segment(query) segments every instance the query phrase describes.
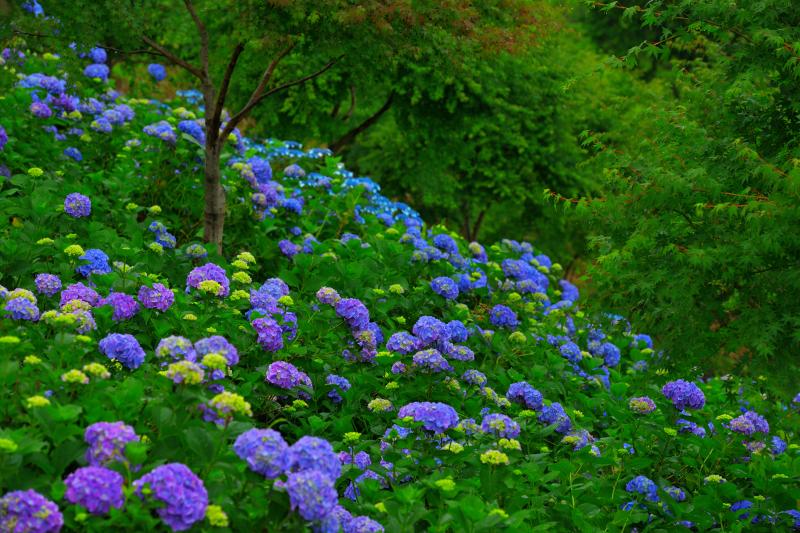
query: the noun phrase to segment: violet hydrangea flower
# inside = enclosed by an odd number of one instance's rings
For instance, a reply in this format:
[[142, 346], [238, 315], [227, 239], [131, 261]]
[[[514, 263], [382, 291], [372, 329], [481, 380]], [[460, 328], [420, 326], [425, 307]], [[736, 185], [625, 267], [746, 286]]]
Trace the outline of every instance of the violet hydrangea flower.
[[543, 397], [541, 393], [525, 381], [521, 382], [512, 383], [509, 387], [506, 397], [509, 401], [520, 404], [531, 410], [540, 410], [543, 406]]
[[222, 355], [226, 358], [228, 366], [233, 366], [239, 362], [239, 358], [238, 351], [235, 346], [222, 336], [216, 335], [206, 338], [200, 339], [194, 343], [194, 348], [197, 354], [198, 360], [202, 360], [203, 356], [212, 353], [217, 353]]
[[74, 192], [67, 195], [64, 201], [64, 209], [66, 213], [74, 218], [80, 218], [89, 216], [91, 212], [91, 202], [90, 198], [82, 194]]
[[121, 508], [124, 502], [123, 488], [124, 480], [123, 476], [117, 472], [104, 467], [88, 466], [76, 470], [65, 479], [66, 489], [65, 497], [69, 502], [83, 506], [92, 514], [99, 515], [107, 514], [111, 507]]
[[37, 305], [26, 298], [21, 297], [11, 299], [6, 302], [3, 309], [6, 316], [14, 320], [21, 320], [34, 321], [38, 320], [40, 313]]
[[693, 383], [681, 379], [667, 383], [662, 389], [662, 393], [672, 402], [676, 409], [683, 410], [687, 408], [696, 409], [701, 409], [705, 403], [705, 397], [702, 391]]
[[284, 361], [277, 361], [270, 364], [267, 370], [266, 377], [266, 381], [275, 386], [288, 390], [296, 387], [300, 385], [304, 385], [309, 387], [313, 386], [309, 377], [303, 372], [299, 370], [292, 364]]
[[289, 455], [290, 461], [289, 470], [294, 471], [316, 470], [321, 472], [333, 480], [338, 479], [341, 473], [341, 462], [328, 441], [321, 438], [309, 436], [303, 436], [289, 448]]
[[459, 294], [459, 290], [457, 285], [451, 278], [442, 276], [434, 279], [429, 283], [434, 292], [448, 300], [453, 300], [457, 298]]
[[181, 336], [169, 336], [160, 340], [155, 350], [156, 357], [163, 358], [167, 357], [174, 361], [179, 361], [183, 359], [193, 362], [197, 362], [197, 354], [193, 345], [189, 339]]
[[139, 305], [133, 297], [127, 294], [119, 292], [112, 292], [100, 302], [100, 306], [110, 305], [113, 309], [112, 319], [117, 322], [130, 319], [138, 313], [139, 309]]
[[186, 292], [188, 293], [191, 288], [200, 289], [200, 284], [204, 281], [216, 281], [220, 286], [220, 291], [216, 296], [223, 297], [227, 297], [230, 291], [229, 287], [230, 285], [224, 269], [213, 263], [207, 263], [204, 265], [193, 269], [186, 278]]
[[13, 491], [5, 494], [0, 500], [0, 531], [6, 532], [58, 533], [63, 526], [63, 517], [56, 504], [32, 489], [22, 491]]
[[365, 305], [360, 300], [353, 298], [343, 298], [335, 303], [335, 307], [336, 313], [346, 321], [352, 330], [363, 330], [369, 325], [369, 312]]
[[[162, 505], [155, 511], [167, 525], [175, 531], [183, 531], [189, 529], [196, 523], [204, 519], [208, 502], [208, 495], [203, 483], [186, 465], [179, 463], [171, 463], [158, 467], [133, 483], [140, 498], [154, 499]], [[149, 494], [145, 495], [143, 488], [149, 487]]]
[[46, 273], [36, 275], [35, 280], [34, 279], [37, 290], [40, 294], [44, 294], [48, 296], [52, 296], [59, 292], [62, 287], [62, 283], [59, 277], [55, 275]]
[[89, 446], [85, 456], [90, 466], [106, 466], [113, 462], [127, 463], [124, 453], [128, 442], [138, 442], [140, 438], [131, 427], [118, 420], [118, 422], [98, 422], [87, 427], [84, 434], [84, 440]]
[[164, 285], [160, 283], [154, 283], [152, 287], [145, 286], [141, 286], [138, 292], [138, 299], [145, 308], [157, 310], [163, 312], [167, 311], [172, 305], [175, 299], [174, 293]]
[[458, 423], [458, 416], [455, 410], [450, 406], [446, 404], [438, 402], [412, 402], [399, 409], [398, 418], [412, 417], [414, 420], [423, 424], [423, 428], [436, 434], [442, 433], [455, 427]]

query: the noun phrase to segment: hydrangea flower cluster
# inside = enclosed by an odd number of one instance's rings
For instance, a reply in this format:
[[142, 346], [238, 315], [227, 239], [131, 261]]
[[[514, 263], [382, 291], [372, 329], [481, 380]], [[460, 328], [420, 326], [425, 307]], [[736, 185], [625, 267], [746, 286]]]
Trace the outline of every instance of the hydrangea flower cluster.
[[167, 525], [175, 531], [183, 531], [189, 529], [196, 523], [204, 519], [208, 502], [208, 494], [202, 481], [186, 466], [180, 463], [171, 463], [158, 467], [133, 483], [139, 497], [146, 500], [153, 499], [161, 504], [156, 512]]
[[117, 472], [104, 467], [90, 466], [81, 468], [70, 474], [65, 480], [66, 488], [65, 498], [73, 504], [78, 504], [86, 508], [90, 513], [98, 515], [107, 514], [111, 507], [122, 508], [124, 501], [123, 488], [124, 480], [123, 476]]
[[436, 434], [443, 433], [455, 427], [458, 424], [459, 418], [454, 408], [446, 404], [437, 402], [412, 402], [400, 408], [398, 415], [400, 419], [410, 417], [423, 424], [423, 428]]
[[278, 361], [270, 364], [266, 373], [266, 381], [275, 386], [284, 389], [289, 390], [302, 385], [311, 388], [313, 385], [308, 375], [298, 369], [290, 363], [283, 361]]
[[676, 409], [683, 410], [687, 408], [694, 409], [701, 409], [705, 404], [705, 397], [702, 391], [693, 383], [681, 379], [667, 383], [662, 389], [662, 392], [666, 398], [672, 401]]
[[259, 429], [253, 428], [238, 436], [233, 447], [234, 451], [242, 460], [246, 461], [250, 470], [270, 479], [276, 478], [286, 472], [290, 468], [291, 460], [288, 452], [289, 448], [279, 432], [269, 429]]
[[82, 194], [75, 192], [67, 195], [64, 201], [64, 211], [70, 216], [74, 218], [79, 218], [88, 217], [91, 213], [91, 202], [90, 198]]
[[99, 342], [99, 348], [101, 352], [109, 358], [120, 362], [122, 365], [131, 370], [137, 369], [144, 361], [145, 357], [145, 353], [136, 339], [136, 338], [129, 334], [125, 334], [111, 333]]
[[217, 284], [214, 294], [219, 297], [227, 297], [230, 292], [230, 284], [224, 269], [213, 263], [207, 263], [204, 265], [193, 269], [186, 278], [186, 292], [189, 293], [192, 288], [201, 290], [204, 288], [200, 285], [204, 282], [212, 281]]
[[13, 491], [6, 494], [0, 499], [0, 531], [7, 532], [58, 533], [64, 525], [63, 517], [56, 504], [32, 489], [22, 491]]
[[137, 442], [141, 439], [135, 432], [133, 428], [121, 422], [98, 422], [87, 427], [83, 438], [89, 447], [86, 453], [86, 459], [90, 466], [106, 466], [113, 462], [127, 463], [124, 453], [128, 442]]
[[154, 309], [163, 312], [167, 311], [173, 304], [175, 300], [175, 296], [173, 292], [164, 285], [160, 283], [155, 283], [150, 287], [144, 285], [140, 287], [137, 297], [143, 306], [148, 309]]

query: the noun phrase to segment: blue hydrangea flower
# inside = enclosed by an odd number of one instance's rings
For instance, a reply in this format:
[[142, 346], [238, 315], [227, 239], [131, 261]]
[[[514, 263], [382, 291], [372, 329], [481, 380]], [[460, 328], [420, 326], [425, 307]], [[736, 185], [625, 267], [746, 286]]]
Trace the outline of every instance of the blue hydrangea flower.
[[430, 286], [435, 293], [449, 300], [453, 300], [457, 298], [459, 294], [459, 290], [457, 285], [451, 278], [442, 276], [434, 279], [430, 282]]
[[416, 353], [413, 357], [413, 362], [415, 366], [435, 372], [450, 371], [454, 370], [452, 367], [437, 349], [427, 349]]
[[198, 360], [202, 360], [203, 356], [212, 353], [216, 353], [224, 356], [229, 366], [236, 365], [239, 361], [238, 351], [235, 346], [222, 336], [216, 335], [206, 338], [200, 339], [194, 343], [194, 347], [197, 354]]
[[571, 421], [561, 404], [556, 402], [551, 404], [552, 405], [542, 407], [538, 420], [545, 425], [556, 425], [556, 431], [563, 434], [567, 433], [571, 428]]
[[276, 431], [269, 429], [259, 429], [253, 428], [238, 436], [233, 447], [235, 453], [242, 459], [246, 461], [250, 470], [270, 479], [276, 478], [289, 470], [291, 459], [289, 455], [289, 447], [280, 434]]
[[465, 325], [461, 321], [457, 320], [454, 320], [447, 323], [446, 327], [448, 339], [452, 342], [457, 343], [465, 342], [469, 338], [469, 333]]
[[31, 113], [38, 118], [42, 118], [44, 119], [52, 117], [52, 111], [46, 103], [39, 101], [32, 103], [29, 108]]
[[517, 382], [510, 385], [506, 397], [509, 401], [520, 404], [529, 409], [539, 411], [543, 406], [543, 397], [541, 393], [525, 381], [521, 382]]
[[152, 63], [154, 64], [149, 64], [147, 68], [148, 72], [153, 78], [156, 82], [160, 82], [166, 78], [167, 74], [165, 67], [163, 65]]
[[108, 263], [109, 258], [102, 250], [96, 249], [86, 249], [84, 255], [79, 257], [79, 260], [87, 262], [87, 264], [80, 265], [75, 270], [83, 276], [88, 277], [93, 274], [100, 275], [107, 274], [113, 271]]
[[69, 157], [78, 162], [82, 161], [83, 157], [81, 152], [77, 148], [73, 147], [66, 147], [63, 152], [65, 156]]
[[681, 379], [667, 383], [661, 390], [667, 399], [672, 401], [676, 409], [683, 410], [687, 408], [696, 409], [701, 409], [705, 403], [705, 397], [702, 391], [693, 383]]
[[40, 312], [36, 304], [23, 297], [16, 297], [8, 300], [3, 307], [4, 315], [14, 320], [18, 320], [37, 321], [40, 315]]
[[91, 64], [86, 67], [83, 72], [84, 75], [89, 78], [98, 78], [103, 81], [107, 81], [109, 74], [109, 68], [107, 65], [100, 63]]
[[447, 326], [441, 321], [435, 318], [428, 316], [421, 316], [416, 322], [412, 329], [412, 333], [420, 340], [422, 344], [419, 348], [429, 345], [440, 340], [448, 340], [448, 333]]
[[298, 471], [315, 470], [322, 473], [334, 481], [339, 478], [341, 471], [341, 462], [328, 441], [320, 438], [309, 436], [304, 436], [292, 445], [289, 449], [289, 454], [290, 470], [297, 472]]
[[729, 423], [729, 428], [733, 431], [748, 436], [750, 436], [757, 432], [764, 433], [769, 433], [769, 424], [762, 416], [753, 411], [746, 411], [745, 413], [733, 419]]
[[334, 481], [322, 471], [312, 469], [288, 474], [285, 486], [290, 500], [292, 510], [296, 510], [305, 519], [311, 521], [324, 519], [338, 503], [338, 494], [334, 486]]
[[197, 362], [197, 354], [191, 341], [185, 337], [177, 336], [169, 336], [160, 340], [155, 350], [156, 357], [163, 358], [167, 357], [174, 361], [179, 361], [184, 359], [193, 362]]
[[648, 478], [640, 475], [635, 477], [626, 484], [626, 491], [630, 493], [639, 494], [643, 495], [647, 501], [654, 502], [659, 502], [659, 497], [657, 493], [658, 489], [656, 484]]
[[99, 342], [99, 350], [110, 359], [118, 361], [127, 368], [133, 370], [141, 366], [145, 358], [145, 353], [134, 336], [126, 334], [111, 333]]
[[343, 298], [336, 302], [335, 307], [336, 313], [346, 321], [352, 330], [362, 330], [368, 327], [369, 321], [369, 312], [365, 305], [360, 300], [353, 298]]
[[517, 327], [519, 323], [516, 313], [508, 307], [499, 303], [493, 307], [489, 315], [489, 319], [492, 324], [497, 327], [504, 327], [512, 329]]
[[597, 355], [602, 356], [607, 367], [613, 367], [619, 364], [621, 356], [620, 349], [614, 343], [606, 342], [601, 345], [597, 351]]
[[576, 364], [580, 362], [582, 358], [582, 354], [580, 349], [576, 343], [570, 341], [563, 344], [559, 347], [559, 351], [562, 356], [572, 363]]

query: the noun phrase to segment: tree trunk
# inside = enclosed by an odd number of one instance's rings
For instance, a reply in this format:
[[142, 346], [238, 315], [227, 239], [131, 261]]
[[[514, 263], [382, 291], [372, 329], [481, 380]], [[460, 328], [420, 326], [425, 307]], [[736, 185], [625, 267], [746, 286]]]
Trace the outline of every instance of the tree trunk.
[[223, 231], [226, 205], [224, 191], [221, 183], [220, 154], [221, 150], [215, 141], [210, 145], [206, 143], [205, 154], [205, 177], [204, 184], [205, 196], [204, 219], [204, 242], [216, 244], [218, 254], [222, 254]]
[[486, 213], [487, 209], [484, 209], [480, 211], [475, 223], [470, 232], [470, 241], [477, 241], [479, 232]]

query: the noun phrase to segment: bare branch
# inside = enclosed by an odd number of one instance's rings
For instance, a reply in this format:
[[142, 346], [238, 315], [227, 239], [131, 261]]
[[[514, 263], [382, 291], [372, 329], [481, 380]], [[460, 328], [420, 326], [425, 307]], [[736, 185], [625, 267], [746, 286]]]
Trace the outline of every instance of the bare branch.
[[222, 111], [226, 98], [231, 79], [240, 55], [244, 49], [244, 43], [238, 43], [235, 47], [224, 74], [223, 77], [212, 114], [210, 123], [217, 131]]
[[355, 84], [351, 83], [349, 87], [350, 95], [351, 96], [350, 101], [350, 106], [348, 110], [342, 120], [346, 122], [351, 118], [356, 106], [356, 93]]
[[[106, 50], [125, 55], [145, 54], [163, 57], [163, 54], [149, 49], [141, 49], [127, 50], [121, 49], [102, 43], [98, 43], [97, 46]], [[16, 35], [46, 39], [52, 39], [59, 40], [57, 36], [30, 32], [21, 30], [15, 28], [11, 30], [14, 35]]]
[[172, 62], [180, 66], [202, 81], [203, 79], [203, 74], [199, 69], [171, 52], [152, 39], [146, 36], [142, 36], [142, 40], [158, 52], [158, 53]]
[[209, 77], [209, 62], [208, 58], [209, 48], [209, 40], [208, 33], [205, 26], [195, 10], [191, 0], [183, 0], [186, 8], [194, 22], [199, 34], [201, 43], [200, 54], [202, 72], [207, 80]]

